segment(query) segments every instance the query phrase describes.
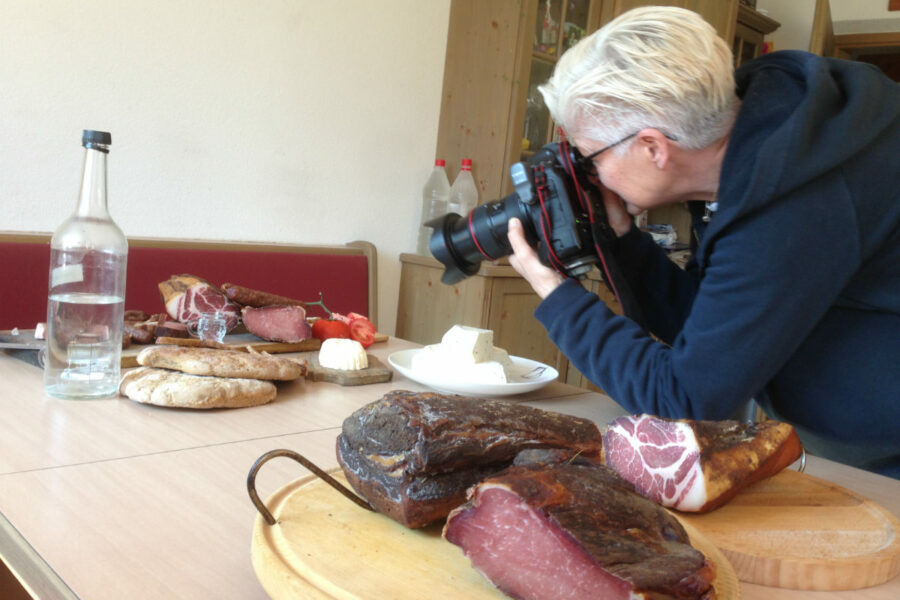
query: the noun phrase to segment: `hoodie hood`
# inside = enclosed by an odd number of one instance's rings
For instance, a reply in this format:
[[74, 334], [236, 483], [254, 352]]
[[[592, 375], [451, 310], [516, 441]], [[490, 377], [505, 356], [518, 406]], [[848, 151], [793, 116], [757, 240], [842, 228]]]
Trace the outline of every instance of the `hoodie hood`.
[[732, 217], [756, 210], [776, 197], [795, 189], [848, 161], [894, 124], [900, 114], [900, 86], [888, 79], [876, 67], [864, 63], [824, 58], [800, 51], [781, 51], [765, 55], [746, 64], [736, 71], [737, 93], [743, 100], [723, 163], [722, 187], [719, 191], [720, 209]]

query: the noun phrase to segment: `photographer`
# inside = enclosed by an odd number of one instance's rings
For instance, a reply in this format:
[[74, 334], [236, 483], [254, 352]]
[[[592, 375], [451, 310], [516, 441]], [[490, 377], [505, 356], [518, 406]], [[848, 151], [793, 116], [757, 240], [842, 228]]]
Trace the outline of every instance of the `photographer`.
[[[679, 8], [645, 7], [625, 13], [563, 54], [549, 82], [540, 87], [553, 118], [593, 167], [616, 240], [615, 256], [641, 309], [648, 331], [610, 311], [596, 296], [542, 264], [524, 238], [519, 220], [510, 220], [511, 263], [543, 299], [535, 314], [571, 363], [627, 410], [677, 418], [732, 419], [754, 398], [770, 417], [793, 423], [809, 452], [900, 478], [900, 89], [872, 66], [791, 51], [768, 54], [732, 71], [732, 54], [717, 32], [696, 13]], [[687, 203], [693, 219], [693, 256], [683, 271], [650, 238], [635, 227], [631, 215], [679, 201]]]

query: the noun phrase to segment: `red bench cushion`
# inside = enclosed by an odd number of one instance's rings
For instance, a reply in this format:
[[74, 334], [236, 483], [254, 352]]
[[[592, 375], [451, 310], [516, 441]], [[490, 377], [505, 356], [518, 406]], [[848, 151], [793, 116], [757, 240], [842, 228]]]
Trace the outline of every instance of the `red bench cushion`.
[[[366, 314], [368, 310], [368, 270], [367, 257], [362, 255], [240, 250], [239, 245], [232, 249], [164, 248], [133, 246], [129, 248], [125, 308], [145, 311], [152, 314], [166, 311], [157, 286], [172, 275], [187, 273], [203, 278], [215, 285], [231, 283], [306, 301], [317, 301], [322, 291], [325, 304], [330, 310], [341, 313], [355, 312]], [[33, 328], [36, 323], [46, 320], [50, 244], [20, 242], [0, 243], [0, 272], [5, 273], [0, 296], [0, 330], [19, 328]], [[310, 307], [309, 316], [325, 316], [324, 312], [318, 307]]]

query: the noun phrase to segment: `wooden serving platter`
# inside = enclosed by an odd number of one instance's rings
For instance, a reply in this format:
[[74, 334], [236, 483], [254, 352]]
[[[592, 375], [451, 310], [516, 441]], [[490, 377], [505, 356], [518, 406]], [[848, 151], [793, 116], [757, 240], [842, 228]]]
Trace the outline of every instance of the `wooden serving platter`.
[[843, 487], [793, 470], [788, 470], [754, 484], [723, 506], [705, 515], [678, 514], [682, 521], [690, 524], [718, 547], [730, 561], [741, 581], [784, 588], [811, 590], [851, 590], [877, 585], [890, 580], [900, 572], [900, 522], [883, 507]]
[[[380, 514], [362, 509], [314, 476], [308, 476], [284, 486], [268, 499], [266, 505], [279, 522], [270, 527], [258, 514], [254, 528], [251, 551], [254, 569], [265, 590], [273, 600], [303, 598], [309, 599], [416, 600], [431, 598], [470, 600], [500, 600], [508, 598], [472, 567], [459, 548], [441, 538], [441, 525], [411, 530]], [[686, 528], [695, 547], [704, 553], [716, 567], [717, 575], [714, 585], [720, 600], [740, 599], [739, 581], [727, 560], [707, 539], [688, 524]], [[330, 473], [341, 482], [347, 482], [338, 468]]]

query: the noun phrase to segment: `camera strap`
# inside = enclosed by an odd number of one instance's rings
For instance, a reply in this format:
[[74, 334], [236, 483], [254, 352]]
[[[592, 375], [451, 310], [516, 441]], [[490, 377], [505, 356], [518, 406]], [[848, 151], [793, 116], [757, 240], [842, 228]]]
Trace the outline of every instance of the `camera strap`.
[[609, 224], [602, 200], [595, 202], [591, 194], [585, 189], [586, 183], [583, 185], [572, 159], [567, 140], [561, 140], [562, 150], [559, 154], [563, 159], [563, 165], [575, 186], [577, 196], [582, 207], [588, 213], [595, 250], [600, 260], [604, 283], [617, 299], [625, 316], [636, 322], [645, 331], [649, 331], [641, 308], [624, 273], [613, 255], [613, 248], [617, 241], [617, 236]]
[[600, 259], [603, 273], [603, 281], [619, 302], [624, 315], [636, 322], [645, 331], [649, 331], [641, 308], [623, 271], [613, 256], [612, 249], [616, 239], [615, 234], [606, 221], [604, 210], [601, 221], [593, 220], [591, 227], [596, 251]]

